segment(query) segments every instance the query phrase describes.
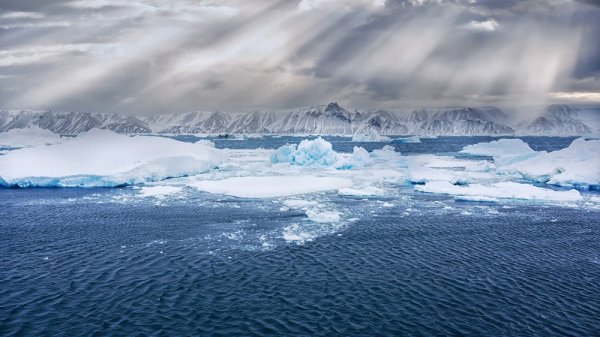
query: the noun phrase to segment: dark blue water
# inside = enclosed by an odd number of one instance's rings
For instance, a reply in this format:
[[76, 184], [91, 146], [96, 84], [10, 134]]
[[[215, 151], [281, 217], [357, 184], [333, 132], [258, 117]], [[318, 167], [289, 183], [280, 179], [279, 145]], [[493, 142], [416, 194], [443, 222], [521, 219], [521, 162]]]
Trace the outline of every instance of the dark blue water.
[[[239, 336], [265, 335], [310, 336], [399, 336], [471, 335], [476, 336], [600, 336], [600, 212], [596, 209], [517, 201], [498, 204], [459, 202], [447, 197], [414, 193], [409, 187], [399, 186], [397, 194], [386, 198], [362, 200], [323, 193], [316, 198], [356, 219], [340, 230], [301, 245], [286, 242], [281, 237], [282, 227], [306, 219], [302, 212], [281, 212], [280, 205], [271, 200], [243, 200], [189, 192], [184, 199], [160, 202], [126, 198], [136, 192], [132, 189], [0, 189], [0, 336], [60, 336], [115, 335], [181, 336], [192, 335]], [[563, 137], [531, 146], [563, 148]], [[454, 137], [438, 152], [452, 152], [460, 138]], [[333, 145], [340, 150], [354, 146], [341, 140]], [[267, 148], [277, 147], [266, 140], [258, 140]], [[218, 146], [234, 147], [235, 140]], [[393, 207], [381, 207], [384, 201]]]

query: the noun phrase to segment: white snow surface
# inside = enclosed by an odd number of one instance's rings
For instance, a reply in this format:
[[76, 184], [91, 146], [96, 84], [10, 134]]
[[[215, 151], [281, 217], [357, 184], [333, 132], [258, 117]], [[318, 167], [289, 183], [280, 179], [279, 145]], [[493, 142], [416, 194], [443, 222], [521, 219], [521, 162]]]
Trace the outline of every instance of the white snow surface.
[[208, 180], [193, 182], [191, 186], [202, 191], [211, 193], [227, 195], [242, 198], [268, 198], [281, 197], [336, 190], [352, 185], [352, 181], [346, 178], [332, 177], [322, 177], [307, 175], [302, 176], [258, 176], [234, 177], [221, 180]]
[[0, 185], [28, 187], [83, 187], [118, 186], [136, 184], [201, 173], [215, 167], [223, 161], [223, 157], [219, 151], [206, 142], [186, 143], [171, 139], [160, 137], [141, 136], [129, 137], [105, 130], [93, 129], [86, 133], [60, 144], [14, 150], [0, 158]]
[[494, 158], [494, 162], [498, 165], [505, 165], [531, 158], [536, 156], [541, 153], [535, 151], [526, 143], [520, 139], [501, 139], [496, 141], [492, 141], [488, 143], [480, 143], [472, 145], [469, 145], [463, 148], [462, 153], [485, 156], [491, 156]]
[[510, 164], [499, 168], [503, 171], [515, 171], [525, 178], [534, 181], [563, 186], [575, 186], [579, 187], [600, 186], [600, 140], [587, 140], [579, 138], [574, 140], [570, 146], [561, 150], [547, 153], [544, 152], [532, 158]]
[[28, 126], [30, 127], [19, 129], [14, 129], [4, 132], [0, 132], [0, 147], [19, 148], [55, 144], [61, 142], [60, 136], [48, 130], [40, 128], [37, 126]]
[[517, 174], [528, 180], [562, 186], [587, 188], [600, 185], [600, 140], [593, 139], [577, 138], [568, 147], [554, 152], [536, 151], [532, 150], [526, 143], [518, 139], [503, 139], [496, 141], [471, 145], [464, 148], [461, 152], [478, 155], [489, 155], [493, 156], [497, 174]]
[[477, 200], [489, 201], [495, 198], [510, 199], [540, 200], [549, 201], [578, 201], [582, 200], [582, 196], [577, 190], [559, 191], [537, 187], [532, 185], [513, 182], [499, 182], [491, 184], [471, 184], [467, 186], [461, 186], [455, 185], [447, 181], [433, 181], [415, 187], [415, 190], [423, 192], [447, 194], [458, 196], [471, 197], [471, 200]]

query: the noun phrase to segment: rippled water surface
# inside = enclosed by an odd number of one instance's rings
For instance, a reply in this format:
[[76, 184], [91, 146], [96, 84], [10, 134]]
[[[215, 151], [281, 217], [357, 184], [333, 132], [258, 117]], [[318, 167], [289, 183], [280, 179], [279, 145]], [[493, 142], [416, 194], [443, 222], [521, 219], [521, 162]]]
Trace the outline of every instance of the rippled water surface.
[[[337, 209], [345, 220], [337, 224], [315, 224], [307, 222], [304, 212], [283, 209], [281, 199], [239, 199], [186, 190], [182, 195], [167, 199], [138, 198], [136, 188], [106, 189], [0, 189], [0, 335], [55, 335], [59, 336], [120, 335], [184, 336], [189, 335], [240, 336], [251, 335], [331, 335], [354, 336], [382, 335], [565, 336], [600, 336], [600, 211], [594, 208], [519, 201], [495, 203], [456, 202], [452, 197], [415, 193], [410, 186], [398, 186], [391, 196], [364, 199], [325, 192], [307, 197], [327, 209]], [[479, 140], [433, 139], [418, 145], [427, 153], [451, 153]], [[219, 147], [249, 146], [271, 148], [290, 139], [217, 142]], [[551, 150], [569, 145], [570, 138], [529, 139], [534, 148]], [[285, 241], [285, 234], [297, 230], [309, 239], [301, 242]], [[333, 144], [338, 151], [351, 151], [353, 144], [341, 139]]]

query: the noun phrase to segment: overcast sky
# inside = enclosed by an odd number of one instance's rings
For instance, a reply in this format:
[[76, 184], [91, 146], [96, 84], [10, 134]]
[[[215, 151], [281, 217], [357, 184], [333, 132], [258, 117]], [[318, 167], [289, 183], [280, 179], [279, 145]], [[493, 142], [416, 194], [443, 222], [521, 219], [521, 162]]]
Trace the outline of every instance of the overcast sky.
[[0, 0], [0, 108], [133, 113], [149, 114], [198, 110], [225, 110], [278, 109], [320, 104], [336, 101], [349, 108], [396, 108], [422, 106], [508, 104], [542, 104], [559, 100], [586, 102], [600, 101], [600, 1], [542, 0], [205, 0]]

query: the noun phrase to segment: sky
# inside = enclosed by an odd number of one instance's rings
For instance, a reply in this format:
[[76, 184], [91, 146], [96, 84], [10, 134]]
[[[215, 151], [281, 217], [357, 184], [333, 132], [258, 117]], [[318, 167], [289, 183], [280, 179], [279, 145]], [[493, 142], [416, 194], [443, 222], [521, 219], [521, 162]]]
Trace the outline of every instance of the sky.
[[242, 111], [261, 109], [282, 109], [336, 102], [350, 108], [401, 108], [425, 106], [533, 105], [557, 102], [600, 103], [600, 0], [231, 0], [0, 0], [0, 108], [150, 114], [203, 110]]

